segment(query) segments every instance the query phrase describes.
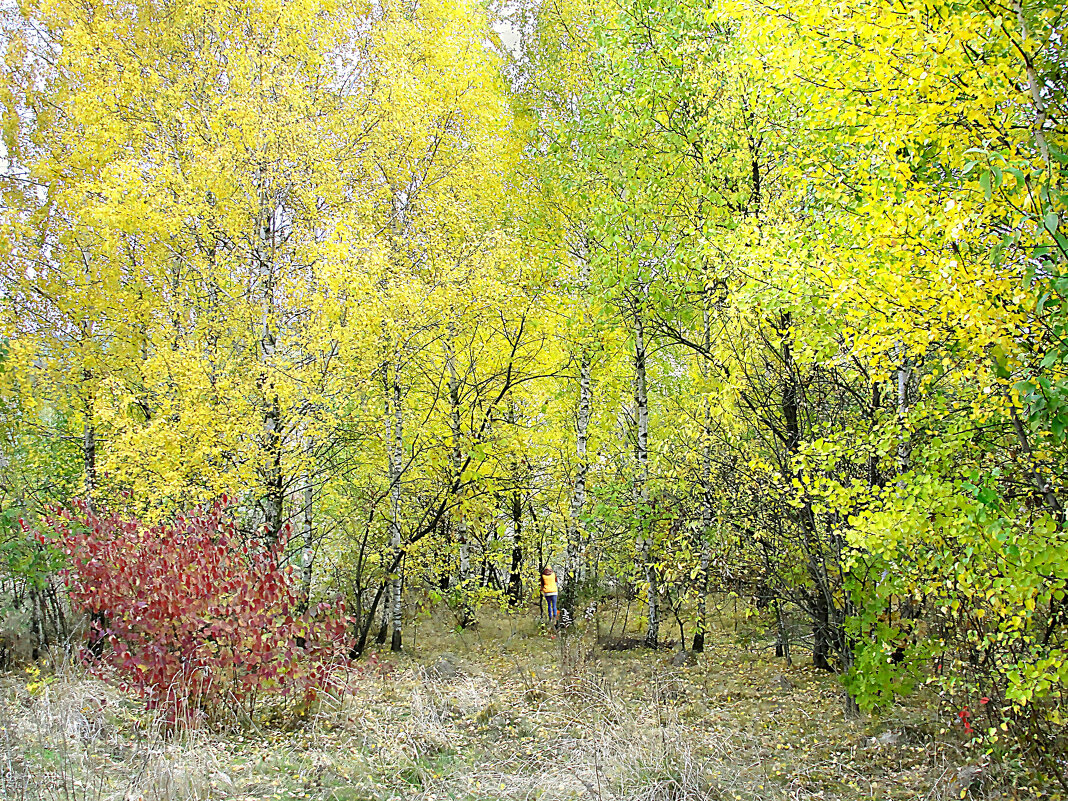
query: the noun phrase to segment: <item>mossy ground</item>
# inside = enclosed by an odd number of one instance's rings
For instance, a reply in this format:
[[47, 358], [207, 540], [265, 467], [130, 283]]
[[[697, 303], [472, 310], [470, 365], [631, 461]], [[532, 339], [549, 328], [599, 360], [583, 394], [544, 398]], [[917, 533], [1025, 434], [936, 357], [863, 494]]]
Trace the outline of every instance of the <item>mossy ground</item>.
[[4, 798], [27, 800], [317, 799], [321, 801], [377, 801], [381, 799], [650, 799], [774, 800], [839, 799], [1057, 798], [1055, 788], [1038, 786], [1023, 771], [966, 743], [951, 714], [919, 701], [876, 717], [847, 717], [841, 688], [836, 677], [774, 659], [758, 640], [747, 648], [731, 624], [716, 629], [694, 665], [672, 666], [672, 651], [602, 650], [590, 626], [553, 638], [532, 618], [486, 613], [479, 628], [459, 632], [442, 619], [422, 623], [406, 653], [362, 660], [340, 688], [303, 716], [275, 716], [239, 732], [202, 729], [164, 737], [137, 701], [71, 667], [44, 682], [21, 673], [6, 677], [0, 723]]

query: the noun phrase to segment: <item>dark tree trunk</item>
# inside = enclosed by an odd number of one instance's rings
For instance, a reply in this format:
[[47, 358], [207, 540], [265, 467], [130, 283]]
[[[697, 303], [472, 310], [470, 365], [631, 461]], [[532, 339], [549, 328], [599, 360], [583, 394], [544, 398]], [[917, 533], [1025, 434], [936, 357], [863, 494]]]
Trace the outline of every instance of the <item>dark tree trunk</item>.
[[269, 458], [265, 479], [265, 492], [263, 500], [264, 520], [265, 525], [264, 536], [270, 542], [276, 542], [284, 524], [283, 512], [284, 494], [284, 487], [282, 467], [282, 424], [281, 413], [277, 397], [273, 397], [269, 402], [265, 416], [265, 435]]
[[513, 493], [510, 512], [513, 537], [513, 543], [508, 588], [509, 604], [514, 607], [519, 605], [522, 600], [522, 575], [523, 555], [522, 532], [522, 505], [519, 493]]
[[[359, 633], [359, 637], [355, 646], [349, 653], [350, 658], [355, 658], [361, 654], [365, 649], [370, 630], [372, 628], [379, 603], [382, 599], [387, 587], [386, 583], [380, 584], [380, 586], [367, 612], [366, 618], [363, 626]], [[383, 638], [382, 642], [384, 642], [384, 633]]]
[[820, 588], [817, 586], [815, 594], [815, 606], [813, 618], [813, 666], [818, 669], [829, 671], [833, 669], [830, 659], [831, 649], [829, 610], [827, 602]]
[[[823, 563], [824, 556], [814, 513], [806, 496], [796, 516], [807, 557], [807, 571], [813, 586], [812, 591], [813, 664], [817, 669], [832, 670], [830, 659], [836, 638], [832, 629], [831, 590], [827, 573]], [[780, 330], [783, 335], [783, 360], [785, 373], [782, 394], [782, 411], [786, 436], [785, 467], [798, 482], [801, 477], [793, 467], [793, 458], [799, 451], [803, 437], [800, 416], [801, 388], [787, 335], [790, 330], [792, 322], [790, 315], [786, 312], [780, 319]]]

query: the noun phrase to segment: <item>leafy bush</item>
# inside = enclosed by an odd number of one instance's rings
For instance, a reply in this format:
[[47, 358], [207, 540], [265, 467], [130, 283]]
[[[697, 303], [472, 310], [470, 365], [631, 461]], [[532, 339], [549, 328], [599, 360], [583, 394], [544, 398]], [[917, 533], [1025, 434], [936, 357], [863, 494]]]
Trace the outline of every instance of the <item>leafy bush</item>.
[[39, 535], [35, 535], [31, 527], [15, 507], [0, 511], [0, 569], [13, 580], [23, 582], [32, 589], [41, 589], [47, 586], [49, 577], [55, 574], [65, 563], [64, 555], [55, 545]]
[[61, 597], [53, 583], [55, 575], [67, 562], [61, 549], [41, 536], [34, 526], [24, 519], [18, 506], [0, 510], [0, 667], [8, 668], [17, 663], [37, 660], [44, 649], [67, 640], [69, 632]]
[[343, 653], [347, 620], [343, 604], [319, 604], [303, 612], [305, 604], [291, 567], [281, 567], [289, 529], [273, 544], [244, 541], [226, 514], [224, 498], [210, 508], [177, 517], [171, 522], [150, 527], [118, 515], [98, 516], [82, 502], [71, 511], [55, 511], [48, 519], [71, 563], [65, 574], [73, 606], [82, 608], [93, 622], [86, 654], [96, 663], [115, 667], [126, 685], [142, 693], [151, 708], [161, 708], [170, 718], [217, 717], [223, 712], [250, 717], [258, 698], [271, 693], [305, 704], [323, 686]]

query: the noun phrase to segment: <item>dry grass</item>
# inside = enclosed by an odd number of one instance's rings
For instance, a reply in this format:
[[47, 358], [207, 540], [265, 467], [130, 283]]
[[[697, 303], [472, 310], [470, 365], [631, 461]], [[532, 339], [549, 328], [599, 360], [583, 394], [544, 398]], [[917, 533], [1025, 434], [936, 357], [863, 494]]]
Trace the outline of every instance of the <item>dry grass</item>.
[[86, 676], [80, 669], [67, 665], [45, 678], [23, 682], [11, 679], [4, 683], [0, 719], [3, 740], [2, 787], [5, 798], [29, 801], [95, 801], [99, 799], [144, 799], [154, 801], [212, 798], [212, 775], [220, 769], [205, 732], [190, 732], [167, 737], [136, 701], [122, 695], [109, 683]]
[[731, 632], [713, 637], [708, 650], [692, 667], [672, 668], [669, 652], [601, 652], [588, 633], [552, 640], [530, 620], [490, 616], [476, 631], [456, 632], [443, 625], [422, 625], [414, 656], [382, 656], [384, 668], [355, 676], [299, 725], [223, 735], [200, 731], [166, 737], [134, 701], [72, 667], [60, 670], [46, 686], [21, 674], [5, 679], [0, 714], [3, 798], [21, 801], [163, 801], [223, 799], [315, 799], [341, 801], [380, 799], [516, 799], [622, 801], [800, 801], [804, 799], [960, 799], [959, 769], [977, 765], [967, 795], [994, 798], [1038, 798], [1044, 788], [1012, 790], [1015, 774], [982, 762], [982, 756], [938, 733], [943, 723], [930, 714], [901, 708], [882, 720], [847, 720], [835, 680], [802, 667], [790, 668], [739, 647]]

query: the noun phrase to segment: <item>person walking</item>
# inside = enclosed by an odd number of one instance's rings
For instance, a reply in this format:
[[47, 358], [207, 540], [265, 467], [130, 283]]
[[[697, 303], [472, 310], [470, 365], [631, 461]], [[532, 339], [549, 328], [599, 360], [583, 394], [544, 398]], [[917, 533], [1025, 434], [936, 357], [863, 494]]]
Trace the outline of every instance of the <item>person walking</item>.
[[547, 606], [547, 615], [548, 619], [551, 623], [555, 624], [558, 615], [557, 604], [558, 594], [557, 577], [550, 567], [547, 565], [542, 567], [541, 574], [541, 590]]

